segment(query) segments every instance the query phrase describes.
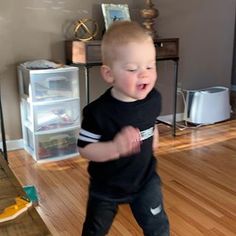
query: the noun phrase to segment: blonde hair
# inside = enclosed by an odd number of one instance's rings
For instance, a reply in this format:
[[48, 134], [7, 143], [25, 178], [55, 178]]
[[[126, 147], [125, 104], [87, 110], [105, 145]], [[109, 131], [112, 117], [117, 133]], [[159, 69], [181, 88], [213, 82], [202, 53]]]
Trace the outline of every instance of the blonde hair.
[[103, 64], [109, 65], [115, 60], [120, 46], [123, 46], [131, 42], [141, 42], [147, 40], [152, 40], [151, 36], [148, 33], [143, 27], [136, 22], [132, 21], [116, 21], [112, 23], [112, 24], [105, 33], [103, 37], [101, 47]]

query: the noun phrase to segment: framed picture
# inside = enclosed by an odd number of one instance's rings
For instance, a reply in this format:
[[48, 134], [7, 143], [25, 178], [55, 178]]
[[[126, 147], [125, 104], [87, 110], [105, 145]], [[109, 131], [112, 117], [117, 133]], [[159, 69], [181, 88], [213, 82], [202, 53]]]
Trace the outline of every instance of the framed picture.
[[129, 9], [127, 4], [101, 4], [102, 8], [102, 12], [104, 17], [105, 26], [106, 30], [107, 30], [111, 23], [115, 21], [126, 20], [130, 20], [130, 18]]

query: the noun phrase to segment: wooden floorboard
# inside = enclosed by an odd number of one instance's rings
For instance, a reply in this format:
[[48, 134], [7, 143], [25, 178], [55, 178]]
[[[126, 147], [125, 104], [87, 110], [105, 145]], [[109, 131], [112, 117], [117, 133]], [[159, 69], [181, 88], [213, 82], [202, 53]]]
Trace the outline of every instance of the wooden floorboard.
[[[163, 184], [163, 191], [166, 210], [170, 220], [171, 230], [171, 236], [236, 236], [236, 230], [236, 120], [231, 120], [212, 125], [204, 126], [197, 128], [192, 127], [184, 130], [178, 130], [176, 138], [171, 136], [171, 128], [162, 124], [159, 125], [160, 133], [160, 143], [158, 148], [155, 153], [158, 158], [158, 170], [162, 178]], [[80, 235], [85, 214], [85, 210], [87, 195], [88, 179], [87, 170], [87, 161], [78, 157], [62, 161], [41, 164], [37, 164], [24, 150], [18, 150], [9, 152], [9, 162], [12, 169], [22, 185], [35, 185], [38, 191], [40, 200], [37, 209], [53, 235], [65, 235], [76, 236]], [[128, 205], [122, 205], [110, 231], [108, 236], [138, 236], [143, 234], [135, 221]]]

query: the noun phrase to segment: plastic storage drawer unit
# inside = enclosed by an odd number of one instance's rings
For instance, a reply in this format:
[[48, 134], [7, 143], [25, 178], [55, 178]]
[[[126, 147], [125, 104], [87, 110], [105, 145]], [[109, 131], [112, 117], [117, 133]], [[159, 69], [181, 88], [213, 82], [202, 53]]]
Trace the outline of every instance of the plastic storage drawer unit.
[[77, 143], [76, 142], [80, 125], [80, 105], [79, 88], [78, 67], [66, 66], [54, 69], [27, 69], [24, 64], [18, 65], [19, 87], [20, 98], [22, 130], [25, 150], [38, 162], [42, 162], [66, 159], [78, 155]]

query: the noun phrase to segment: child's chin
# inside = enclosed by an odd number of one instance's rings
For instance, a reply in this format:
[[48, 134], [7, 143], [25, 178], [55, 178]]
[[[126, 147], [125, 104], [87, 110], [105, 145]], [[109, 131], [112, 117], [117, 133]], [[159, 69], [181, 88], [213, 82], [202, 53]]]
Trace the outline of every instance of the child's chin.
[[141, 100], [146, 98], [147, 94], [142, 94], [144, 95], [140, 95], [136, 97], [137, 100]]
[[138, 100], [142, 100], [142, 99], [146, 98], [146, 97], [149, 93], [150, 92], [147, 88], [146, 90], [138, 94], [137, 97]]

